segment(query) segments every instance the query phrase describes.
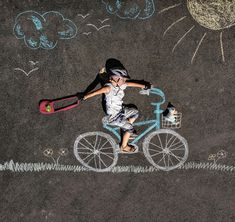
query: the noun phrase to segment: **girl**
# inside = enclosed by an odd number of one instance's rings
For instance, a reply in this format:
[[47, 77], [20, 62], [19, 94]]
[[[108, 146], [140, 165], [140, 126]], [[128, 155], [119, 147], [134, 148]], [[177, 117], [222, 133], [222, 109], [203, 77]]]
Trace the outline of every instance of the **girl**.
[[109, 83], [107, 83], [101, 88], [95, 91], [89, 93], [84, 96], [82, 100], [86, 100], [92, 97], [97, 95], [104, 94], [105, 96], [106, 108], [108, 124], [115, 126], [119, 126], [124, 132], [122, 140], [121, 147], [120, 145], [121, 152], [135, 152], [136, 148], [128, 143], [130, 137], [135, 131], [133, 127], [133, 123], [137, 118], [139, 114], [137, 109], [132, 107], [132, 108], [123, 105], [123, 98], [125, 94], [124, 91], [127, 87], [135, 87], [143, 89], [149, 89], [151, 86], [151, 84], [143, 84], [130, 82], [126, 82], [127, 79], [131, 79], [127, 72], [127, 70], [122, 67], [121, 68], [113, 68], [108, 70], [110, 79], [109, 78]]

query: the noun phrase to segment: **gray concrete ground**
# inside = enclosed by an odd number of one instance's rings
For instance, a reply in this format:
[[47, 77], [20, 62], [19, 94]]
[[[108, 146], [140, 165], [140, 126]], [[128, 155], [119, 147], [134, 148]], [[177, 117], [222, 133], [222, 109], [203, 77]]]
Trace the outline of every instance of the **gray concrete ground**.
[[[171, 10], [160, 12], [166, 8], [179, 2], [171, 0], [154, 1], [156, 12], [147, 20], [133, 19], [124, 19], [108, 14], [102, 1], [75, 0], [29, 1], [0, 1], [1, 12], [0, 17], [0, 42], [1, 46], [0, 67], [0, 111], [1, 163], [12, 160], [24, 163], [53, 162], [43, 155], [43, 150], [49, 146], [57, 152], [61, 147], [70, 150], [68, 155], [60, 159], [61, 164], [80, 165], [73, 153], [73, 145], [77, 136], [84, 132], [103, 131], [101, 120], [104, 115], [102, 110], [100, 97], [85, 101], [76, 109], [48, 116], [39, 113], [38, 103], [41, 99], [62, 97], [84, 90], [93, 79], [108, 58], [117, 58], [125, 65], [133, 79], [145, 79], [164, 91], [168, 102], [170, 101], [183, 113], [182, 128], [176, 131], [187, 140], [189, 145], [189, 156], [187, 162], [210, 162], [208, 156], [222, 150], [227, 152], [226, 158], [218, 160], [219, 164], [234, 166], [234, 134], [234, 87], [235, 31], [234, 27], [215, 31], [201, 26], [192, 17], [186, 6], [186, 1]], [[0, 172], [1, 178], [0, 221], [6, 222], [21, 221], [49, 222], [98, 221], [130, 221], [171, 222], [175, 221], [226, 222], [235, 221], [234, 206], [235, 208], [234, 172], [198, 169], [181, 170], [177, 169], [169, 172], [132, 173], [59, 172], [55, 171], [37, 172], [18, 172], [4, 171]], [[12, 32], [17, 14], [28, 10], [34, 10], [42, 14], [49, 11], [58, 11], [76, 24], [78, 31], [76, 37], [66, 40], [60, 39], [54, 49], [30, 49], [22, 39], [17, 39]], [[125, 103], [136, 103], [141, 113], [140, 120], [150, 119], [153, 115], [150, 103], [154, 98], [141, 96], [135, 88], [126, 91]], [[119, 157], [118, 166], [150, 166], [142, 152], [135, 155], [123, 155]], [[99, 19], [110, 19], [103, 23], [111, 26], [96, 31], [90, 24], [101, 25]], [[177, 42], [192, 26], [196, 26], [175, 49], [172, 54], [173, 48]], [[27, 76], [16, 68], [20, 68], [28, 72], [35, 67], [39, 68]], [[168, 30], [169, 26], [183, 16], [187, 16]], [[205, 32], [206, 34], [194, 58], [195, 51]], [[77, 14], [90, 14], [84, 19]], [[30, 61], [39, 61], [35, 66]]]

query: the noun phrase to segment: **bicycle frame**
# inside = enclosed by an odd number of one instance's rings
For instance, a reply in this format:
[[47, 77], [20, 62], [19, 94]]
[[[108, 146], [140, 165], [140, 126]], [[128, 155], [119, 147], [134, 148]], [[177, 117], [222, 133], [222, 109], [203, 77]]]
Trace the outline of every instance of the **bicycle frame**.
[[[144, 91], [148, 92], [143, 94], [153, 94], [157, 95], [161, 97], [162, 101], [155, 103], [151, 103], [151, 105], [153, 105], [155, 107], [154, 112], [156, 119], [143, 121], [134, 123], [133, 126], [138, 126], [147, 125], [151, 125], [148, 127], [139, 135], [130, 143], [134, 144], [138, 142], [138, 141], [148, 133], [154, 129], [158, 130], [159, 128], [160, 130], [160, 114], [164, 111], [160, 109], [160, 107], [165, 101], [165, 95], [160, 89], [156, 88], [152, 88], [147, 91], [147, 90]], [[108, 124], [103, 124], [103, 127], [111, 132], [116, 136], [118, 140], [121, 140], [121, 138], [118, 132], [120, 128], [121, 127], [113, 127], [106, 125]]]

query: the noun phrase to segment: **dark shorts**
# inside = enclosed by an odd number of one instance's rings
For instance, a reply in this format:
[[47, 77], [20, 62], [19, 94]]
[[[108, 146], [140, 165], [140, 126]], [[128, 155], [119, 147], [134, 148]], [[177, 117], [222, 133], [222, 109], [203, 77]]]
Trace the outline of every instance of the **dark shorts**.
[[137, 118], [139, 116], [139, 112], [137, 108], [133, 107], [123, 106], [123, 108], [118, 114], [113, 117], [112, 116], [108, 116], [108, 124], [111, 125], [115, 126], [119, 126], [124, 132], [127, 131], [131, 133], [134, 131], [133, 125], [127, 121], [129, 120], [127, 119], [133, 118]]

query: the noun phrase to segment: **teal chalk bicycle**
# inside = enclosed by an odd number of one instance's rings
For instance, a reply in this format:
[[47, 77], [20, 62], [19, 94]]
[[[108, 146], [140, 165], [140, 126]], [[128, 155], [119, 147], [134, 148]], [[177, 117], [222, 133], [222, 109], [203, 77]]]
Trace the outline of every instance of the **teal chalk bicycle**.
[[[140, 126], [145, 128], [130, 144], [134, 145], [138, 149], [138, 142], [143, 138], [142, 146], [144, 154], [150, 164], [159, 169], [165, 171], [169, 171], [177, 168], [183, 164], [188, 158], [188, 144], [185, 138], [184, 138], [172, 129], [177, 129], [181, 127], [182, 113], [177, 113], [175, 123], [170, 122], [161, 115], [163, 111], [160, 107], [165, 101], [165, 95], [159, 88], [152, 88], [148, 90], [141, 90], [139, 94], [152, 95], [156, 95], [161, 98], [159, 102], [150, 103], [154, 108], [154, 113], [155, 117], [154, 119], [134, 123], [133, 126]], [[115, 137], [115, 139], [109, 134], [102, 132], [89, 132], [79, 135], [76, 139], [74, 145], [74, 152], [75, 156], [79, 162], [90, 170], [98, 172], [106, 172], [111, 170], [117, 163], [119, 153], [120, 155], [119, 143], [121, 139], [119, 132], [121, 128], [110, 126], [105, 116], [103, 119], [103, 127], [112, 133]], [[160, 125], [162, 125], [162, 129], [160, 129]]]

